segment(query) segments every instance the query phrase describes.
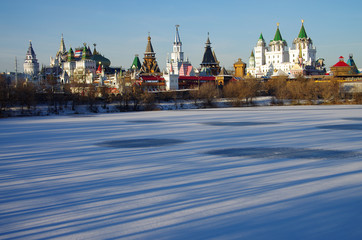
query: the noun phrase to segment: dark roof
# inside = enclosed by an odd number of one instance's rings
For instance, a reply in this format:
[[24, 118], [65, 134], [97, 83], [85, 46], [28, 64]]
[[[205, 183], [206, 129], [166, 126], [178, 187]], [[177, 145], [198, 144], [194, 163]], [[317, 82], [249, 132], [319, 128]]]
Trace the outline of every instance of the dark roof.
[[154, 52], [151, 41], [151, 37], [149, 35], [148, 37], [148, 41], [146, 49], [146, 51], [144, 52], [149, 53], [153, 53]]
[[201, 64], [214, 64], [218, 63], [216, 61], [210, 45], [211, 45], [209, 38], [209, 36], [207, 39], [204, 55], [203, 54], [203, 59]]
[[205, 50], [202, 62], [202, 64], [216, 64], [216, 62], [212, 53], [211, 48], [212, 47], [206, 47]]
[[220, 76], [229, 75], [229, 74], [225, 68], [223, 67], [220, 72], [219, 74]]
[[35, 53], [33, 49], [31, 41], [30, 41], [28, 50], [27, 51], [27, 55], [29, 55], [33, 56], [34, 59], [35, 57]]

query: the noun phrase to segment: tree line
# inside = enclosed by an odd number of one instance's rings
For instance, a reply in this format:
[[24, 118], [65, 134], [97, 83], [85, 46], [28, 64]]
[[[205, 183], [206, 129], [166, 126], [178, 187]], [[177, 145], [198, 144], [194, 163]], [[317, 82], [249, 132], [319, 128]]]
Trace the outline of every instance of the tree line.
[[109, 92], [107, 87], [99, 87], [92, 84], [76, 83], [60, 85], [50, 79], [48, 82], [35, 85], [22, 79], [18, 80], [16, 84], [10, 83], [3, 76], [0, 80], [0, 117], [12, 116], [13, 111], [18, 111], [22, 115], [37, 115], [40, 106], [47, 107], [47, 114], [56, 114], [66, 109], [73, 110], [76, 114], [78, 106], [86, 106], [90, 112], [98, 112], [100, 107], [107, 110], [110, 104], [116, 105], [117, 111], [155, 110], [159, 102], [173, 102], [178, 109], [183, 100], [187, 100], [194, 101], [194, 104], [199, 107], [214, 107], [217, 99], [224, 98], [233, 106], [250, 106], [254, 105], [254, 99], [259, 96], [272, 96], [271, 104], [275, 105], [292, 104], [340, 104], [351, 103], [362, 104], [362, 93], [347, 93], [336, 78], [331, 78], [330, 80], [317, 82], [307, 78], [302, 77], [292, 80], [283, 77], [275, 78], [265, 81], [258, 79], [248, 78], [244, 80], [236, 81], [232, 81], [221, 87], [213, 83], [206, 83], [197, 88], [187, 91], [176, 91], [152, 93], [144, 90], [138, 85], [129, 86], [124, 88], [121, 94], [114, 95]]

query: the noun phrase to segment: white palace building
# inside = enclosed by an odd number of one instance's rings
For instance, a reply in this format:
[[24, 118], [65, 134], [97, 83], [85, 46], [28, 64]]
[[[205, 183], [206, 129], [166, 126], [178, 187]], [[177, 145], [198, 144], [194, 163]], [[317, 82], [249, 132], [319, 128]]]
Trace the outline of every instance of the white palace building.
[[292, 48], [288, 48], [287, 42], [282, 37], [279, 28], [279, 22], [277, 25], [277, 29], [273, 40], [270, 41], [268, 47], [261, 33], [257, 43], [257, 44], [251, 54], [249, 61], [249, 66], [247, 69], [247, 75], [254, 77], [269, 77], [279, 75], [290, 76], [293, 67], [298, 64], [301, 66], [314, 66], [316, 61], [316, 50], [311, 39], [307, 35], [304, 26], [304, 22], [302, 19], [302, 25], [298, 37], [294, 39]]

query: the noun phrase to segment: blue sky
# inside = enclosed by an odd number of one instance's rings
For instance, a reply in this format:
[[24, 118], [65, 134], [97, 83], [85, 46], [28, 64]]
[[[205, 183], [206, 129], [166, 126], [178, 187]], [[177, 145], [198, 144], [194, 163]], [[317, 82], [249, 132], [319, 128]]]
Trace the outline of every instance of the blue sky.
[[164, 1], [160, 0], [148, 1], [141, 0], [135, 1], [126, 0], [114, 1], [73, 0], [51, 1], [28, 1], [14, 0], [1, 2], [0, 28], [2, 31], [0, 39], [0, 71], [14, 71], [14, 58], [18, 58], [18, 68], [22, 71], [26, 52], [31, 39], [40, 64], [49, 65], [49, 58], [55, 55], [59, 48], [61, 34], [63, 33], [67, 49], [81, 46], [84, 42], [91, 45], [96, 42], [98, 51], [111, 60], [113, 66], [129, 68], [135, 55], [139, 54], [142, 61], [147, 42], [147, 36], [149, 31], [159, 66], [164, 69], [167, 53], [172, 52], [172, 44], [174, 37], [176, 24], [180, 24], [180, 36], [183, 43], [183, 50], [195, 67], [199, 67], [203, 54], [208, 31], [215, 52], [221, 65], [228, 69], [232, 68], [232, 64], [239, 58], [247, 62], [261, 32], [267, 42], [274, 37], [277, 22], [279, 22], [281, 34], [290, 47], [294, 38], [298, 35], [301, 25], [301, 19], [305, 20], [304, 24], [308, 35], [313, 41], [317, 49], [317, 57], [325, 58], [328, 67], [336, 63], [341, 55], [347, 58], [351, 52], [358, 67], [362, 69], [362, 0], [351, 0], [346, 2], [333, 0], [275, 1], [246, 1], [242, 0], [206, 1]]

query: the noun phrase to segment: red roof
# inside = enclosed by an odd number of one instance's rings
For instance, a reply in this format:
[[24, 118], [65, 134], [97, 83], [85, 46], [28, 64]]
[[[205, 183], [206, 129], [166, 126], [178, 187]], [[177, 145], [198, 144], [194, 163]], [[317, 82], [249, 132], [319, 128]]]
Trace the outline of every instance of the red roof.
[[215, 80], [215, 77], [211, 76], [198, 76], [200, 77], [194, 76], [179, 76], [179, 80], [198, 80], [213, 81]]
[[141, 76], [140, 78], [145, 81], [150, 80], [163, 80], [165, 79], [161, 76], [159, 76], [155, 75], [157, 76], [151, 75], [143, 75], [145, 76]]
[[332, 66], [335, 67], [347, 67], [345, 66], [350, 67], [348, 64], [343, 61], [340, 61], [338, 62], [334, 65]]

